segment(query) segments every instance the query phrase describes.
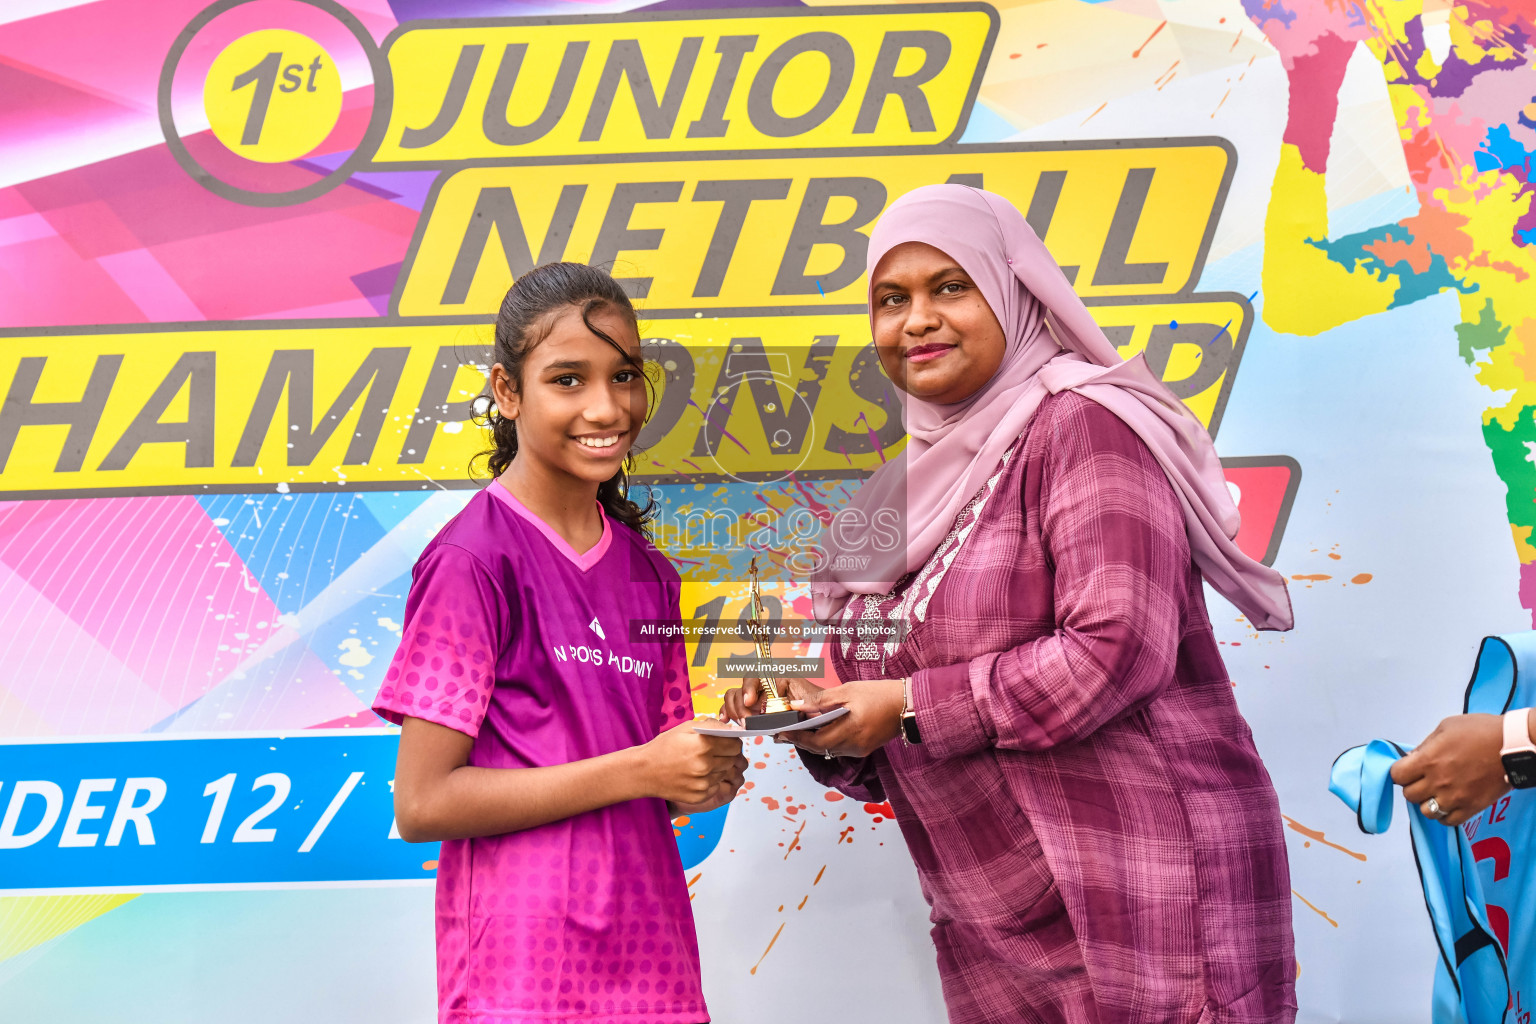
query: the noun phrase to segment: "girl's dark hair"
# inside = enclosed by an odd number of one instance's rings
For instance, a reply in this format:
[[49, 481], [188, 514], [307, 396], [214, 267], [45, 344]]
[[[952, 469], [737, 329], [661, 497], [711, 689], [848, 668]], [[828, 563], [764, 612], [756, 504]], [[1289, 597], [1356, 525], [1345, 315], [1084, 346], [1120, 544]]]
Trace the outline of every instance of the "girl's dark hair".
[[[561, 262], [542, 265], [520, 276], [503, 299], [496, 321], [492, 362], [501, 364], [521, 390], [523, 367], [529, 352], [547, 335], [557, 311], [573, 307], [578, 310], [587, 329], [618, 351], [647, 381], [648, 397], [651, 383], [642, 362], [636, 359], [613, 338], [592, 323], [590, 314], [605, 309], [619, 312], [637, 327], [637, 315], [624, 289], [605, 271], [584, 264]], [[648, 492], [644, 508], [628, 498], [628, 472], [632, 455], [615, 475], [598, 486], [598, 499], [607, 515], [648, 537], [656, 505]], [[518, 453], [516, 423], [500, 416], [493, 399], [477, 407], [476, 422], [489, 428], [493, 447], [481, 454], [493, 478], [506, 470]]]

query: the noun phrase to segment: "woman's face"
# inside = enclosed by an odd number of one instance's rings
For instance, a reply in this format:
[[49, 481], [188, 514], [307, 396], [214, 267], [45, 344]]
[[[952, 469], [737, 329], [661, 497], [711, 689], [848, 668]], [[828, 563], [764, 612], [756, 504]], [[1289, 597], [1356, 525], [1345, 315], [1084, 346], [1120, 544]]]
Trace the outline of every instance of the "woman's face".
[[907, 242], [890, 249], [875, 268], [872, 287], [873, 332], [879, 358], [888, 377], [906, 394], [941, 406], [961, 402], [975, 394], [994, 376], [1003, 359], [1006, 341], [1002, 327], [977, 286], [953, 259], [935, 247], [919, 242]]
[[[492, 389], [501, 415], [516, 420], [520, 460], [528, 457], [550, 469], [594, 484], [611, 478], [621, 467], [645, 420], [648, 398], [642, 373], [620, 352], [587, 329], [577, 307], [560, 310], [545, 337], [537, 343], [524, 362], [520, 389], [499, 362], [492, 368]], [[591, 323], [617, 341], [635, 362], [640, 358], [640, 343], [634, 325], [618, 311], [602, 308], [590, 313]]]

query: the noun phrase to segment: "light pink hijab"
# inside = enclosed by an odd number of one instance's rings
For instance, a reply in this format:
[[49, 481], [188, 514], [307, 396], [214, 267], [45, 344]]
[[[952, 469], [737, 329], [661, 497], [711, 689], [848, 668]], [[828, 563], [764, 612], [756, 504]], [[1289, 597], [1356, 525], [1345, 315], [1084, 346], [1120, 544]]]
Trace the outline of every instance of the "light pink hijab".
[[997, 195], [963, 185], [946, 184], [921, 187], [895, 200], [872, 231], [867, 260], [870, 282], [882, 257], [897, 245], [913, 241], [927, 243], [952, 257], [978, 286], [1004, 330], [1008, 346], [996, 375], [970, 399], [953, 405], [938, 405], [907, 397], [904, 402], [908, 442], [903, 454], [868, 479], [848, 505], [871, 518], [878, 509], [904, 510], [906, 545], [860, 570], [838, 569], [837, 530], [827, 531], [827, 559], [813, 589], [815, 613], [822, 622], [834, 617], [853, 594], [886, 594], [903, 575], [923, 566], [948, 532], [960, 510], [992, 474], [1005, 451], [1023, 432], [1045, 396], [1069, 389], [1108, 408], [1140, 435], [1168, 476], [1183, 508], [1193, 559], [1206, 580], [1260, 629], [1289, 630], [1294, 622], [1284, 577], [1243, 553], [1234, 542], [1240, 519], [1206, 428], [1152, 372], [1141, 355], [1124, 361], [1111, 345], [1038, 237], [1013, 205]]

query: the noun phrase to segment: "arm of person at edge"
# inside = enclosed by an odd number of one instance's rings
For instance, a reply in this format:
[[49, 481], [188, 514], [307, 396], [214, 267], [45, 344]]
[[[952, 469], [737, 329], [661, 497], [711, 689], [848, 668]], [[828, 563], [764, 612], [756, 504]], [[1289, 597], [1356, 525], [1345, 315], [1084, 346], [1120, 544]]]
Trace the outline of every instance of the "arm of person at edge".
[[[454, 563], [455, 570], [444, 576], [428, 571], [413, 583], [404, 636], [391, 672], [417, 651], [430, 648], [444, 661], [442, 673], [467, 682], [454, 691], [462, 701], [470, 691], [478, 694], [475, 714], [457, 718], [450, 711], [396, 700], [390, 710], [399, 713], [402, 727], [394, 785], [395, 818], [402, 838], [414, 842], [469, 838], [525, 830], [632, 799], [664, 798], [670, 816], [706, 812], [732, 800], [742, 784], [747, 764], [739, 739], [703, 736], [692, 729], [692, 707], [684, 663], [681, 687], [662, 697], [656, 735], [647, 742], [567, 764], [524, 768], [487, 768], [468, 764], [478, 728], [495, 681], [490, 668], [495, 658], [473, 658], [474, 653], [499, 650], [508, 624], [504, 600], [477, 564], [451, 549], [434, 552], [435, 564]], [[433, 606], [442, 588], [452, 588], [464, 613], [457, 651], [437, 644], [428, 630], [417, 625], [420, 608]], [[669, 655], [677, 663], [683, 659], [681, 642]], [[447, 689], [436, 692], [446, 700]]]
[[[1502, 765], [1503, 731], [1502, 715], [1464, 714], [1445, 718], [1423, 742], [1391, 767], [1391, 778], [1402, 787], [1405, 799], [1421, 805], [1422, 813], [1448, 826], [1458, 826], [1478, 815], [1510, 790]], [[1536, 716], [1527, 708], [1526, 734], [1536, 738]], [[1433, 796], [1441, 815], [1432, 815], [1426, 805]]]
[[[1041, 506], [1043, 536], [1054, 565], [1055, 631], [1014, 648], [943, 667], [919, 670], [912, 676], [912, 700], [923, 750], [930, 757], [955, 758], [989, 747], [1036, 751], [1079, 740], [1155, 699], [1173, 679], [1190, 558], [1184, 516], [1162, 469], [1129, 427], [1097, 403], [1084, 403], [1075, 414], [1058, 420], [1047, 462]], [[821, 729], [784, 735], [808, 753], [863, 757], [898, 736], [904, 702], [901, 680], [867, 680], [821, 689], [812, 685], [793, 691], [803, 712], [815, 713], [846, 704], [849, 714]]]

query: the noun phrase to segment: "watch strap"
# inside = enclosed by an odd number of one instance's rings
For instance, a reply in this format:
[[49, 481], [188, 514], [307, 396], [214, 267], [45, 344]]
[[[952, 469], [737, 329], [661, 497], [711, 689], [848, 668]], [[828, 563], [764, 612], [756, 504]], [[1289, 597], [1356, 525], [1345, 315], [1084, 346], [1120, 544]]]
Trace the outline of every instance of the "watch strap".
[[1529, 709], [1521, 708], [1508, 711], [1503, 716], [1503, 741], [1500, 756], [1525, 751], [1536, 753], [1536, 742], [1532, 741], [1529, 731]]
[[902, 680], [903, 686], [903, 707], [900, 720], [901, 733], [904, 746], [922, 742], [917, 726], [915, 709], [912, 698], [912, 677], [906, 677]]

